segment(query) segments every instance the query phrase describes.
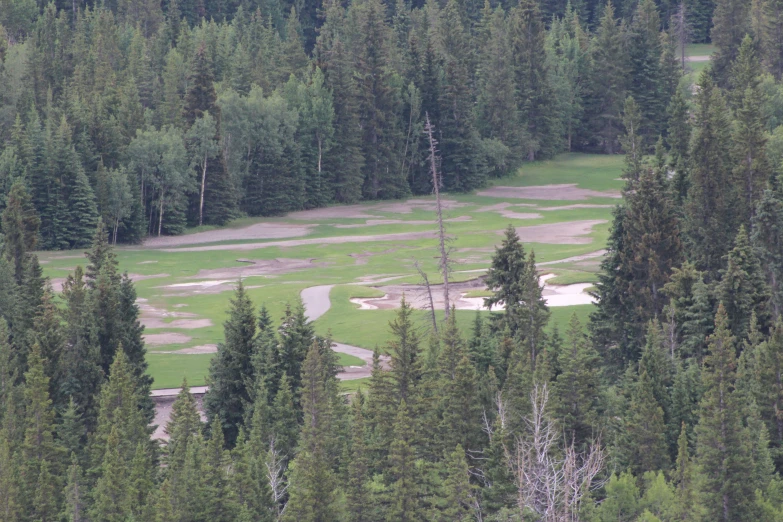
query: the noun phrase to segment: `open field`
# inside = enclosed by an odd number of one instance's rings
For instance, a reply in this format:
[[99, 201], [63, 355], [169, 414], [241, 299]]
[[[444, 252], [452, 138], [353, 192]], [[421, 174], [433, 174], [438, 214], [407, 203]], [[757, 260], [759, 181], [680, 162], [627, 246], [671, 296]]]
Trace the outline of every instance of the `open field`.
[[[223, 229], [204, 227], [182, 236], [149, 240], [146, 245], [117, 248], [119, 263], [135, 279], [148, 341], [150, 370], [157, 388], [177, 387], [185, 375], [191, 385], [202, 385], [215, 347], [221, 340], [225, 311], [236, 281], [242, 278], [255, 305], [265, 304], [275, 319], [281, 318], [287, 303], [294, 303], [305, 288], [321, 285], [335, 285], [328, 294], [332, 306], [314, 322], [318, 334], [331, 334], [336, 342], [383, 351], [388, 337], [387, 323], [394, 315], [394, 309], [362, 310], [350, 298], [378, 298], [384, 293], [375, 287], [420, 283], [414, 264], [418, 262], [434, 283], [438, 283], [433, 197], [306, 210], [282, 218], [240, 220]], [[493, 185], [473, 195], [446, 194], [447, 233], [453, 237], [454, 281], [467, 281], [482, 275], [508, 223], [516, 227], [528, 251], [534, 250], [543, 274], [556, 274], [548, 283], [563, 285], [595, 282], [601, 251], [608, 236], [612, 207], [618, 203], [622, 156], [595, 156], [567, 154], [552, 160], [525, 165], [516, 176], [496, 180]], [[70, 270], [86, 262], [80, 252], [45, 252], [38, 254], [56, 289]], [[553, 320], [564, 334], [571, 313], [576, 312], [584, 323], [592, 305], [552, 307]], [[460, 327], [468, 333], [477, 312], [457, 310]], [[428, 334], [429, 311], [417, 310], [416, 315], [425, 342]], [[341, 361], [347, 366], [360, 366], [364, 361], [341, 353]], [[469, 297], [481, 297], [481, 287], [472, 289]], [[345, 387], [354, 389], [358, 381], [345, 382]]]

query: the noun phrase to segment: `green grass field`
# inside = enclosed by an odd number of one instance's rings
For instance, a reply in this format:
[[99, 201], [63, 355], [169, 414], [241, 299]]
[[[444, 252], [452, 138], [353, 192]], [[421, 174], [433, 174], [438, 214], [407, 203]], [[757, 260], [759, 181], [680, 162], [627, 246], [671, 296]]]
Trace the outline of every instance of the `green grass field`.
[[[255, 305], [265, 304], [275, 319], [282, 317], [286, 304], [295, 302], [303, 288], [319, 285], [336, 285], [331, 292], [331, 309], [314, 323], [318, 334], [330, 333], [335, 341], [383, 350], [389, 337], [388, 322], [394, 317], [394, 310], [357, 310], [350, 297], [378, 297], [380, 292], [365, 281], [397, 276], [395, 283], [418, 283], [420, 279], [413, 264], [418, 262], [434, 284], [440, 282], [437, 267], [437, 241], [433, 238], [403, 238], [390, 241], [371, 240], [345, 243], [324, 243], [264, 247], [270, 240], [249, 239], [222, 241], [188, 246], [215, 246], [215, 250], [167, 250], [131, 246], [116, 249], [121, 270], [146, 278], [136, 282], [137, 293], [146, 305], [167, 313], [176, 311], [193, 315], [187, 319], [209, 320], [209, 326], [178, 328], [171, 322], [178, 319], [165, 314], [155, 328], [148, 328], [146, 334], [178, 333], [187, 336], [181, 343], [149, 346], [149, 369], [157, 388], [178, 386], [185, 375], [191, 385], [204, 384], [211, 354], [189, 355], [165, 352], [220, 342], [231, 290], [228, 284], [221, 287], [224, 291], [195, 287], [170, 287], [174, 284], [193, 284], [212, 279], [234, 282], [237, 276], [217, 277], [203, 272], [211, 270], [235, 270], [249, 265], [239, 259], [280, 261], [281, 271], [242, 278]], [[622, 156], [603, 156], [564, 154], [552, 160], [523, 165], [516, 175], [492, 181], [494, 186], [523, 187], [564, 184], [608, 194], [592, 193], [584, 199], [522, 199], [473, 194], [449, 194], [445, 197], [453, 202], [445, 213], [448, 234], [453, 238], [450, 245], [456, 262], [453, 280], [468, 280], [481, 274], [463, 272], [486, 268], [505, 227], [510, 223], [517, 227], [525, 240], [525, 227], [547, 227], [525, 243], [525, 249], [535, 251], [537, 262], [551, 262], [594, 252], [605, 246], [611, 219], [611, 207], [619, 202], [607, 192], [621, 189]], [[380, 223], [369, 226], [366, 218], [337, 217], [312, 219], [275, 218], [271, 219], [245, 218], [232, 222], [229, 228], [235, 229], [258, 223], [312, 225], [305, 239], [434, 232], [434, 211], [422, 205], [431, 205], [432, 197], [416, 198], [409, 208], [398, 208], [396, 201], [366, 204], [365, 212]], [[556, 283], [565, 284], [596, 281], [597, 260], [582, 262], [565, 262], [542, 267], [542, 272], [556, 273]], [[45, 274], [56, 282], [85, 261], [82, 252], [40, 252]], [[551, 309], [553, 320], [564, 333], [573, 311], [585, 322], [591, 305]], [[471, 327], [476, 311], [457, 311], [458, 323], [467, 332]], [[430, 321], [428, 311], [415, 312], [425, 343]], [[312, 265], [292, 272], [284, 269], [289, 260], [312, 260]], [[571, 232], [570, 222], [589, 221], [596, 222], [579, 232]], [[340, 356], [344, 365], [359, 365], [359, 361]], [[546, 197], [567, 198], [559, 190]], [[205, 226], [188, 234], [214, 229]], [[348, 390], [357, 384], [345, 383]], [[249, 250], [241, 245], [254, 244]], [[567, 240], [556, 239], [564, 234]]]

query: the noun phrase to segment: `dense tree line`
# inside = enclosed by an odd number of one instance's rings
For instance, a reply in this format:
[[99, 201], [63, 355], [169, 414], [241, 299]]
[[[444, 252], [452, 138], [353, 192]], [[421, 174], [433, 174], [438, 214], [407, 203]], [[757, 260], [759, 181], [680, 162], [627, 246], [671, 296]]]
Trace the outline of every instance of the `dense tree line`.
[[[186, 226], [220, 225], [240, 215], [269, 215], [330, 204], [431, 192], [423, 130], [426, 115], [433, 122], [442, 157], [443, 187], [449, 191], [469, 191], [496, 177], [511, 173], [522, 161], [546, 158], [563, 151], [619, 152], [624, 99], [632, 94], [640, 108], [647, 148], [666, 130], [666, 107], [677, 90], [682, 71], [677, 48], [681, 42], [714, 40], [721, 48], [715, 71], [725, 70], [746, 31], [754, 34], [765, 67], [776, 80], [783, 72], [783, 47], [778, 36], [782, 18], [775, 0], [763, 0], [751, 11], [742, 0], [689, 0], [680, 7], [671, 0], [563, 1], [475, 2], [383, 2], [376, 0], [322, 5], [316, 2], [194, 0], [83, 2], [2, 0], [0, 8], [0, 210], [14, 182], [22, 179], [41, 222], [39, 246], [50, 249], [88, 247], [98, 217], [111, 229], [111, 242], [138, 242], [147, 235], [180, 234]], [[761, 88], [775, 89], [774, 80]]]

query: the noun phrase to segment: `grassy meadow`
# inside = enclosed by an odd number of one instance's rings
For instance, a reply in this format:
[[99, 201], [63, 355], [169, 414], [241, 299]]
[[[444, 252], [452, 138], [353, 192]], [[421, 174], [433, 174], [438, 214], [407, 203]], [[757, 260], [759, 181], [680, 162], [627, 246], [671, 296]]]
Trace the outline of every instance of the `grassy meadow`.
[[[177, 387], [185, 375], [191, 385], [204, 384], [211, 354], [183, 354], [176, 351], [220, 343], [234, 276], [218, 277], [217, 270], [230, 271], [249, 266], [247, 261], [279, 261], [280, 271], [242, 277], [256, 306], [265, 304], [274, 319], [281, 318], [288, 303], [294, 303], [303, 289], [318, 285], [336, 285], [331, 292], [331, 308], [314, 323], [318, 334], [330, 334], [335, 341], [383, 351], [389, 336], [387, 325], [395, 310], [361, 310], [348, 299], [355, 297], [379, 297], [374, 281], [397, 276], [395, 282], [419, 283], [414, 263], [418, 262], [435, 284], [441, 280], [437, 273], [437, 242], [436, 238], [365, 238], [360, 242], [329, 242], [341, 237], [434, 232], [432, 197], [414, 198], [410, 208], [395, 209], [395, 202], [370, 203], [361, 207], [373, 219], [339, 217], [336, 209], [330, 217], [308, 218], [306, 213], [291, 217], [264, 219], [241, 218], [229, 226], [233, 229], [264, 223], [299, 226], [310, 225], [307, 236], [267, 240], [253, 238], [160, 248], [122, 247], [116, 249], [121, 269], [133, 275], [142, 305], [158, 311], [155, 328], [146, 328], [146, 335], [181, 334], [177, 344], [148, 344], [149, 369], [157, 388]], [[555, 262], [603, 249], [610, 227], [612, 206], [620, 201], [610, 196], [621, 188], [622, 156], [601, 156], [565, 154], [554, 159], [525, 165], [516, 175], [493, 181], [494, 187], [530, 187], [566, 184], [594, 192], [578, 200], [558, 190], [548, 197], [572, 199], [525, 199], [496, 190], [495, 196], [477, 194], [448, 194], [444, 197], [451, 202], [445, 215], [452, 253], [456, 280], [467, 280], [481, 274], [464, 272], [486, 268], [505, 227], [510, 223], [517, 227], [528, 251], [534, 250], [537, 262], [546, 263], [541, 273], [555, 273], [554, 284], [595, 282], [598, 260]], [[85, 260], [80, 251], [39, 253], [45, 273], [55, 284]], [[592, 305], [552, 308], [552, 321], [563, 333], [573, 312], [585, 323]], [[470, 331], [476, 311], [457, 311], [460, 328]], [[202, 320], [198, 327], [177, 325], [175, 312], [188, 314], [186, 320]], [[429, 312], [415, 312], [426, 343]], [[302, 269], [286, 270], [291, 260], [312, 260]], [[360, 359], [340, 354], [344, 365], [360, 365]], [[200, 282], [219, 279], [225, 282], [217, 287], [199, 287]], [[578, 232], [570, 222], [596, 222]], [[531, 241], [525, 240], [527, 226], [539, 230]], [[322, 239], [324, 243], [296, 244], [298, 239]], [[346, 389], [355, 389], [359, 382], [344, 382]], [[211, 230], [206, 226], [188, 233]], [[283, 241], [290, 244], [265, 246]]]

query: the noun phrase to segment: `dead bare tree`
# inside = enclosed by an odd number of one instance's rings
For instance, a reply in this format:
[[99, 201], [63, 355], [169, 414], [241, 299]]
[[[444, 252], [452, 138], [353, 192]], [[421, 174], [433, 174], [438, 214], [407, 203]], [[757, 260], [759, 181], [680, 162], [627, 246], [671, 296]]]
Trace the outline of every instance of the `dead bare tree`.
[[439, 228], [440, 258], [439, 267], [442, 273], [443, 281], [444, 306], [445, 316], [448, 320], [450, 313], [449, 286], [449, 278], [450, 266], [449, 253], [446, 245], [447, 241], [443, 222], [442, 205], [439, 192], [441, 181], [437, 171], [437, 152], [436, 148], [437, 142], [433, 137], [434, 128], [429, 119], [428, 113], [425, 112], [426, 123], [425, 126], [425, 131], [428, 137], [430, 152], [430, 162], [434, 192], [436, 200], [437, 219]]
[[427, 274], [424, 272], [419, 263], [418, 260], [414, 260], [414, 265], [419, 274], [420, 275], [428, 293], [429, 305], [431, 316], [432, 323], [435, 334], [438, 334], [437, 320], [436, 318], [434, 302], [430, 283]]
[[282, 501], [285, 496], [288, 486], [284, 476], [285, 466], [285, 459], [275, 447], [275, 441], [272, 437], [265, 464], [267, 472], [267, 480], [269, 484], [276, 512], [276, 519], [280, 520], [287, 506]]
[[688, 23], [685, 2], [681, 1], [676, 11], [672, 17], [672, 21], [671, 25], [674, 33], [680, 53], [681, 63], [684, 72], [686, 69], [686, 63], [685, 48], [690, 39], [691, 33], [691, 29]]
[[[504, 448], [507, 463], [516, 483], [517, 493], [517, 505], [520, 511], [533, 511], [542, 520], [548, 522], [577, 522], [579, 509], [584, 497], [590, 490], [602, 486], [594, 481], [604, 466], [605, 454], [599, 442], [591, 444], [585, 453], [576, 451], [573, 443], [565, 442], [564, 446], [556, 451], [556, 443], [560, 436], [556, 426], [547, 413], [548, 391], [546, 384], [536, 384], [531, 393], [532, 414], [525, 418], [526, 431], [514, 436], [513, 446]], [[500, 395], [498, 401], [498, 414], [504, 419], [507, 413]]]

